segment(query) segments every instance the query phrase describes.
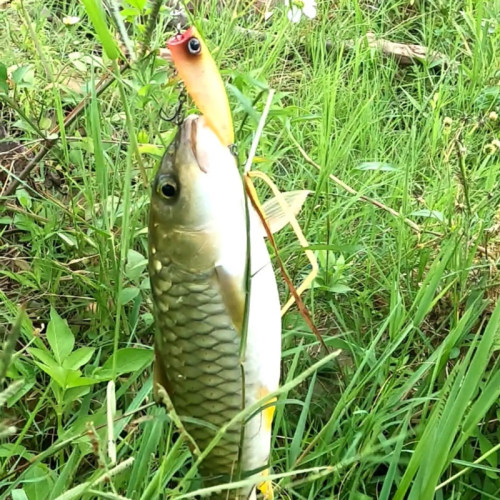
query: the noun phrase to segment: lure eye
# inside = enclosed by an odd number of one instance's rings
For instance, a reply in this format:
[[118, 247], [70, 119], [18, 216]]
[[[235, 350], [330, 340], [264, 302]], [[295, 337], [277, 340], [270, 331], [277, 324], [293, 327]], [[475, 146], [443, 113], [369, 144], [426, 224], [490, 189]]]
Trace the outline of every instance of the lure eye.
[[188, 50], [191, 55], [199, 55], [201, 52], [201, 44], [199, 40], [195, 37], [193, 37], [188, 40], [187, 46]]
[[159, 180], [157, 190], [159, 194], [167, 200], [171, 200], [175, 199], [178, 193], [178, 187], [176, 181], [170, 177], [164, 178]]

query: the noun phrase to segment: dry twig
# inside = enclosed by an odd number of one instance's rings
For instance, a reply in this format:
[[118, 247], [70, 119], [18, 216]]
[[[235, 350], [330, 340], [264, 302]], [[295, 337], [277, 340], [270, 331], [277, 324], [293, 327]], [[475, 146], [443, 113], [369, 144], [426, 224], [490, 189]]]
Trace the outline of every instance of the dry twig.
[[[445, 55], [439, 52], [431, 50], [424, 46], [417, 44], [410, 44], [395, 42], [382, 38], [377, 38], [373, 32], [369, 32], [361, 39], [369, 48], [379, 51], [385, 56], [394, 58], [400, 64], [404, 66], [419, 63], [426, 62], [442, 66], [451, 65], [451, 63]], [[351, 40], [347, 42], [347, 47], [351, 49], [355, 47], [355, 41]]]

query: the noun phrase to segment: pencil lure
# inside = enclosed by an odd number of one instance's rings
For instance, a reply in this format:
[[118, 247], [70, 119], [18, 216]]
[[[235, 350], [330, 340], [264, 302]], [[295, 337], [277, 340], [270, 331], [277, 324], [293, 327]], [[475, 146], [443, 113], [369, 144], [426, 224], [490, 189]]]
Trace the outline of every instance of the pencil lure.
[[223, 145], [228, 146], [234, 143], [234, 133], [231, 113], [227, 96], [222, 79], [216, 64], [208, 48], [195, 27], [190, 27], [184, 32], [176, 35], [167, 42], [167, 46], [170, 51], [172, 59], [180, 77], [184, 83], [189, 94], [205, 119], [208, 125], [215, 133]]

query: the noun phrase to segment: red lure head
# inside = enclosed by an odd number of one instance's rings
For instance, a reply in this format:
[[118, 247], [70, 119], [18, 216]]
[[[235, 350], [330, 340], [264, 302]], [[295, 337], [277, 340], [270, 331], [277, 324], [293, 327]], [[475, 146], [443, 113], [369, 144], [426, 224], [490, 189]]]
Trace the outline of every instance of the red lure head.
[[200, 40], [194, 35], [192, 26], [185, 31], [176, 35], [170, 39], [167, 43], [167, 47], [171, 50], [175, 50], [178, 48], [185, 48], [186, 53], [193, 56], [198, 55], [201, 53], [202, 46]]
[[193, 36], [193, 28], [191, 27], [182, 33], [177, 34], [167, 41], [167, 47], [182, 45], [184, 43], [190, 38]]

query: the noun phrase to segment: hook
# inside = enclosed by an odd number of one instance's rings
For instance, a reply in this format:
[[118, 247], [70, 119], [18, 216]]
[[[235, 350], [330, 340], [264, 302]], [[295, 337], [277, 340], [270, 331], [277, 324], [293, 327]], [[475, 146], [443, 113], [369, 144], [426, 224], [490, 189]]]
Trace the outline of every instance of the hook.
[[179, 125], [183, 122], [182, 110], [183, 106], [186, 100], [186, 95], [183, 90], [179, 96], [177, 106], [172, 116], [166, 115], [163, 109], [164, 108], [160, 109], [160, 116], [163, 120]]

